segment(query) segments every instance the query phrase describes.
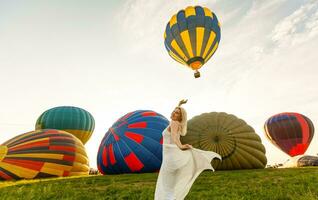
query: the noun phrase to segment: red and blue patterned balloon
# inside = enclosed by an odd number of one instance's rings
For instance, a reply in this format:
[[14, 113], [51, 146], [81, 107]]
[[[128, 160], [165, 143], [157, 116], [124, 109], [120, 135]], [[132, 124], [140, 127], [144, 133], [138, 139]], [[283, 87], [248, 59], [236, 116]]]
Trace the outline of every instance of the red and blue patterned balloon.
[[307, 117], [301, 114], [297, 113], [290, 113], [286, 112], [284, 113], [277, 114], [269, 118], [265, 123], [264, 127], [266, 135], [270, 141], [284, 152], [292, 157], [295, 156], [304, 154], [309, 146], [314, 135], [314, 126], [311, 120]]
[[158, 171], [160, 168], [162, 160], [162, 144], [163, 140], [162, 135], [163, 130], [168, 126], [169, 122], [164, 116], [156, 112], [148, 110], [136, 110], [138, 111], [131, 112], [125, 115], [115, 122], [105, 135], [99, 147], [97, 158], [97, 164], [99, 171], [103, 174], [141, 173], [152, 172]]

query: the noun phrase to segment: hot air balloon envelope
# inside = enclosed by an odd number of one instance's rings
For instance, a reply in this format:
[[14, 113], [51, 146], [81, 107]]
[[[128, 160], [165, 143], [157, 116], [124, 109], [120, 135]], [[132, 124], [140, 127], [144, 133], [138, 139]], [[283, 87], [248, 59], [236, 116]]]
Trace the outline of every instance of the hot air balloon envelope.
[[168, 125], [168, 120], [163, 116], [153, 111], [147, 110], [138, 110], [127, 114], [115, 122], [105, 135], [99, 147], [97, 159], [97, 164], [99, 171], [103, 174], [139, 173], [148, 172], [153, 172], [159, 170], [162, 160], [162, 132]]
[[69, 106], [62, 106], [60, 107], [56, 107], [48, 110], [43, 113], [38, 119], [36, 123], [36, 129], [54, 129], [63, 130], [72, 134], [82, 141], [83, 145], [87, 142], [93, 133], [95, 124], [93, 116], [87, 111], [81, 108]]
[[253, 128], [244, 121], [231, 114], [212, 112], [210, 113], [205, 113], [195, 117], [188, 121], [188, 131], [186, 137], [181, 137], [182, 143], [187, 143], [191, 144], [196, 148], [209, 151], [214, 151], [222, 156], [222, 163], [218, 160], [213, 160], [212, 164], [214, 168], [223, 170], [244, 169], [264, 168], [267, 162], [265, 154], [265, 149], [259, 136], [255, 132]]
[[287, 113], [281, 113], [273, 116], [268, 119], [265, 123], [264, 127], [266, 135], [270, 141], [288, 155], [292, 156], [301, 155], [305, 153], [313, 137], [314, 133], [314, 128], [313, 124], [309, 118], [301, 114], [297, 113], [285, 112]]
[[198, 71], [213, 55], [216, 51], [218, 47], [220, 40], [221, 36], [220, 29], [220, 24], [216, 16], [213, 12], [207, 8], [199, 6], [194, 7], [190, 6], [183, 10], [181, 10], [176, 14], [172, 16], [171, 20], [167, 24], [164, 36], [164, 42], [166, 49], [171, 57], [178, 62], [182, 64], [187, 66], [196, 71], [195, 78], [199, 77], [200, 75]]
[[46, 129], [48, 130], [38, 130], [22, 134], [4, 143], [0, 147], [0, 179], [4, 180], [17, 179], [29, 179], [49, 177], [59, 176], [88, 175], [89, 171], [88, 160], [84, 147], [81, 141], [71, 134], [64, 131]]

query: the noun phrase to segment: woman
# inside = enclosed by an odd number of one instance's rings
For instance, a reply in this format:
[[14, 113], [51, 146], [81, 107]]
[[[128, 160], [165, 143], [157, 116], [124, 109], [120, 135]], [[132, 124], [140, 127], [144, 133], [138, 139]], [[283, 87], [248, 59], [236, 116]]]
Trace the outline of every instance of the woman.
[[189, 144], [182, 144], [180, 141], [180, 135], [185, 137], [187, 129], [187, 115], [185, 109], [180, 106], [188, 101], [182, 100], [172, 113], [171, 116], [171, 121], [168, 127], [163, 132], [163, 152], [162, 163], [157, 181], [155, 195], [155, 200], [181, 200], [185, 198], [195, 180], [203, 170], [208, 169], [215, 171], [211, 165], [211, 161], [215, 158], [221, 159], [220, 155], [211, 151], [204, 151], [194, 148]]

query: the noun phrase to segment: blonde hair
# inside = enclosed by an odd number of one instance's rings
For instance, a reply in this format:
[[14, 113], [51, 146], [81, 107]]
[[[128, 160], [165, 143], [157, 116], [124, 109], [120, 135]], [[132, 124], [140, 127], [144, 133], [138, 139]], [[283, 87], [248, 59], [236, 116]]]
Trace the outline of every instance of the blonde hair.
[[187, 114], [186, 110], [182, 107], [181, 106], [177, 106], [177, 108], [179, 108], [181, 112], [181, 116], [182, 118], [180, 124], [181, 128], [180, 126], [181, 130], [180, 135], [183, 136], [185, 136], [187, 132]]

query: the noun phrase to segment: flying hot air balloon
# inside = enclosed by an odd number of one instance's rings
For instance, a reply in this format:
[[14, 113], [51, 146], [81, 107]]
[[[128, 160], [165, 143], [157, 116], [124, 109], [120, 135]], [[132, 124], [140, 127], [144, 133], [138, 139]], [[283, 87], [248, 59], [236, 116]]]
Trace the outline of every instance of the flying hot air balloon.
[[176, 14], [172, 16], [166, 27], [164, 35], [164, 43], [167, 50], [170, 56], [175, 60], [180, 63], [189, 67], [193, 70], [195, 70], [195, 78], [200, 77], [199, 69], [211, 58], [218, 48], [221, 36], [220, 29], [220, 24], [216, 16], [212, 11], [205, 7], [197, 6], [194, 7], [190, 6], [185, 9], [180, 11]]
[[268, 119], [265, 123], [264, 127], [266, 135], [271, 142], [280, 149], [287, 154], [293, 157], [294, 156], [301, 155], [305, 153], [313, 137], [314, 133], [314, 127], [312, 121], [307, 117], [298, 113], [286, 112], [284, 113], [276, 114]]
[[23, 179], [30, 179], [50, 177], [63, 176], [84, 175], [88, 175], [89, 171], [88, 160], [85, 149], [81, 141], [71, 134], [64, 131], [49, 129], [44, 130], [37, 130], [22, 134], [15, 137], [0, 145], [0, 180]]
[[38, 118], [35, 126], [36, 130], [39, 129], [54, 129], [63, 130], [67, 132], [72, 134], [82, 141], [83, 145], [87, 142], [91, 136], [94, 130], [95, 122], [93, 116], [87, 111], [81, 108], [70, 106], [61, 106], [59, 107], [52, 108], [46, 111]]
[[267, 161], [265, 154], [265, 148], [261, 141], [260, 137], [255, 132], [253, 128], [244, 121], [231, 114], [229, 114], [222, 112], [213, 112], [209, 113], [204, 113], [198, 116], [193, 117], [188, 123], [187, 135], [181, 138], [182, 143], [187, 143], [192, 145], [193, 147], [208, 151], [214, 151], [222, 156], [222, 162], [216, 159], [212, 161], [212, 164], [215, 169], [225, 170], [244, 169], [248, 169], [265, 168]]
[[160, 114], [149, 110], [139, 110], [132, 112], [125, 115], [115, 122], [105, 135], [99, 147], [97, 158], [97, 164], [99, 171], [103, 174], [141, 173], [158, 171], [160, 168], [162, 160], [162, 144], [163, 140], [162, 136], [162, 132], [168, 125], [168, 120]]

